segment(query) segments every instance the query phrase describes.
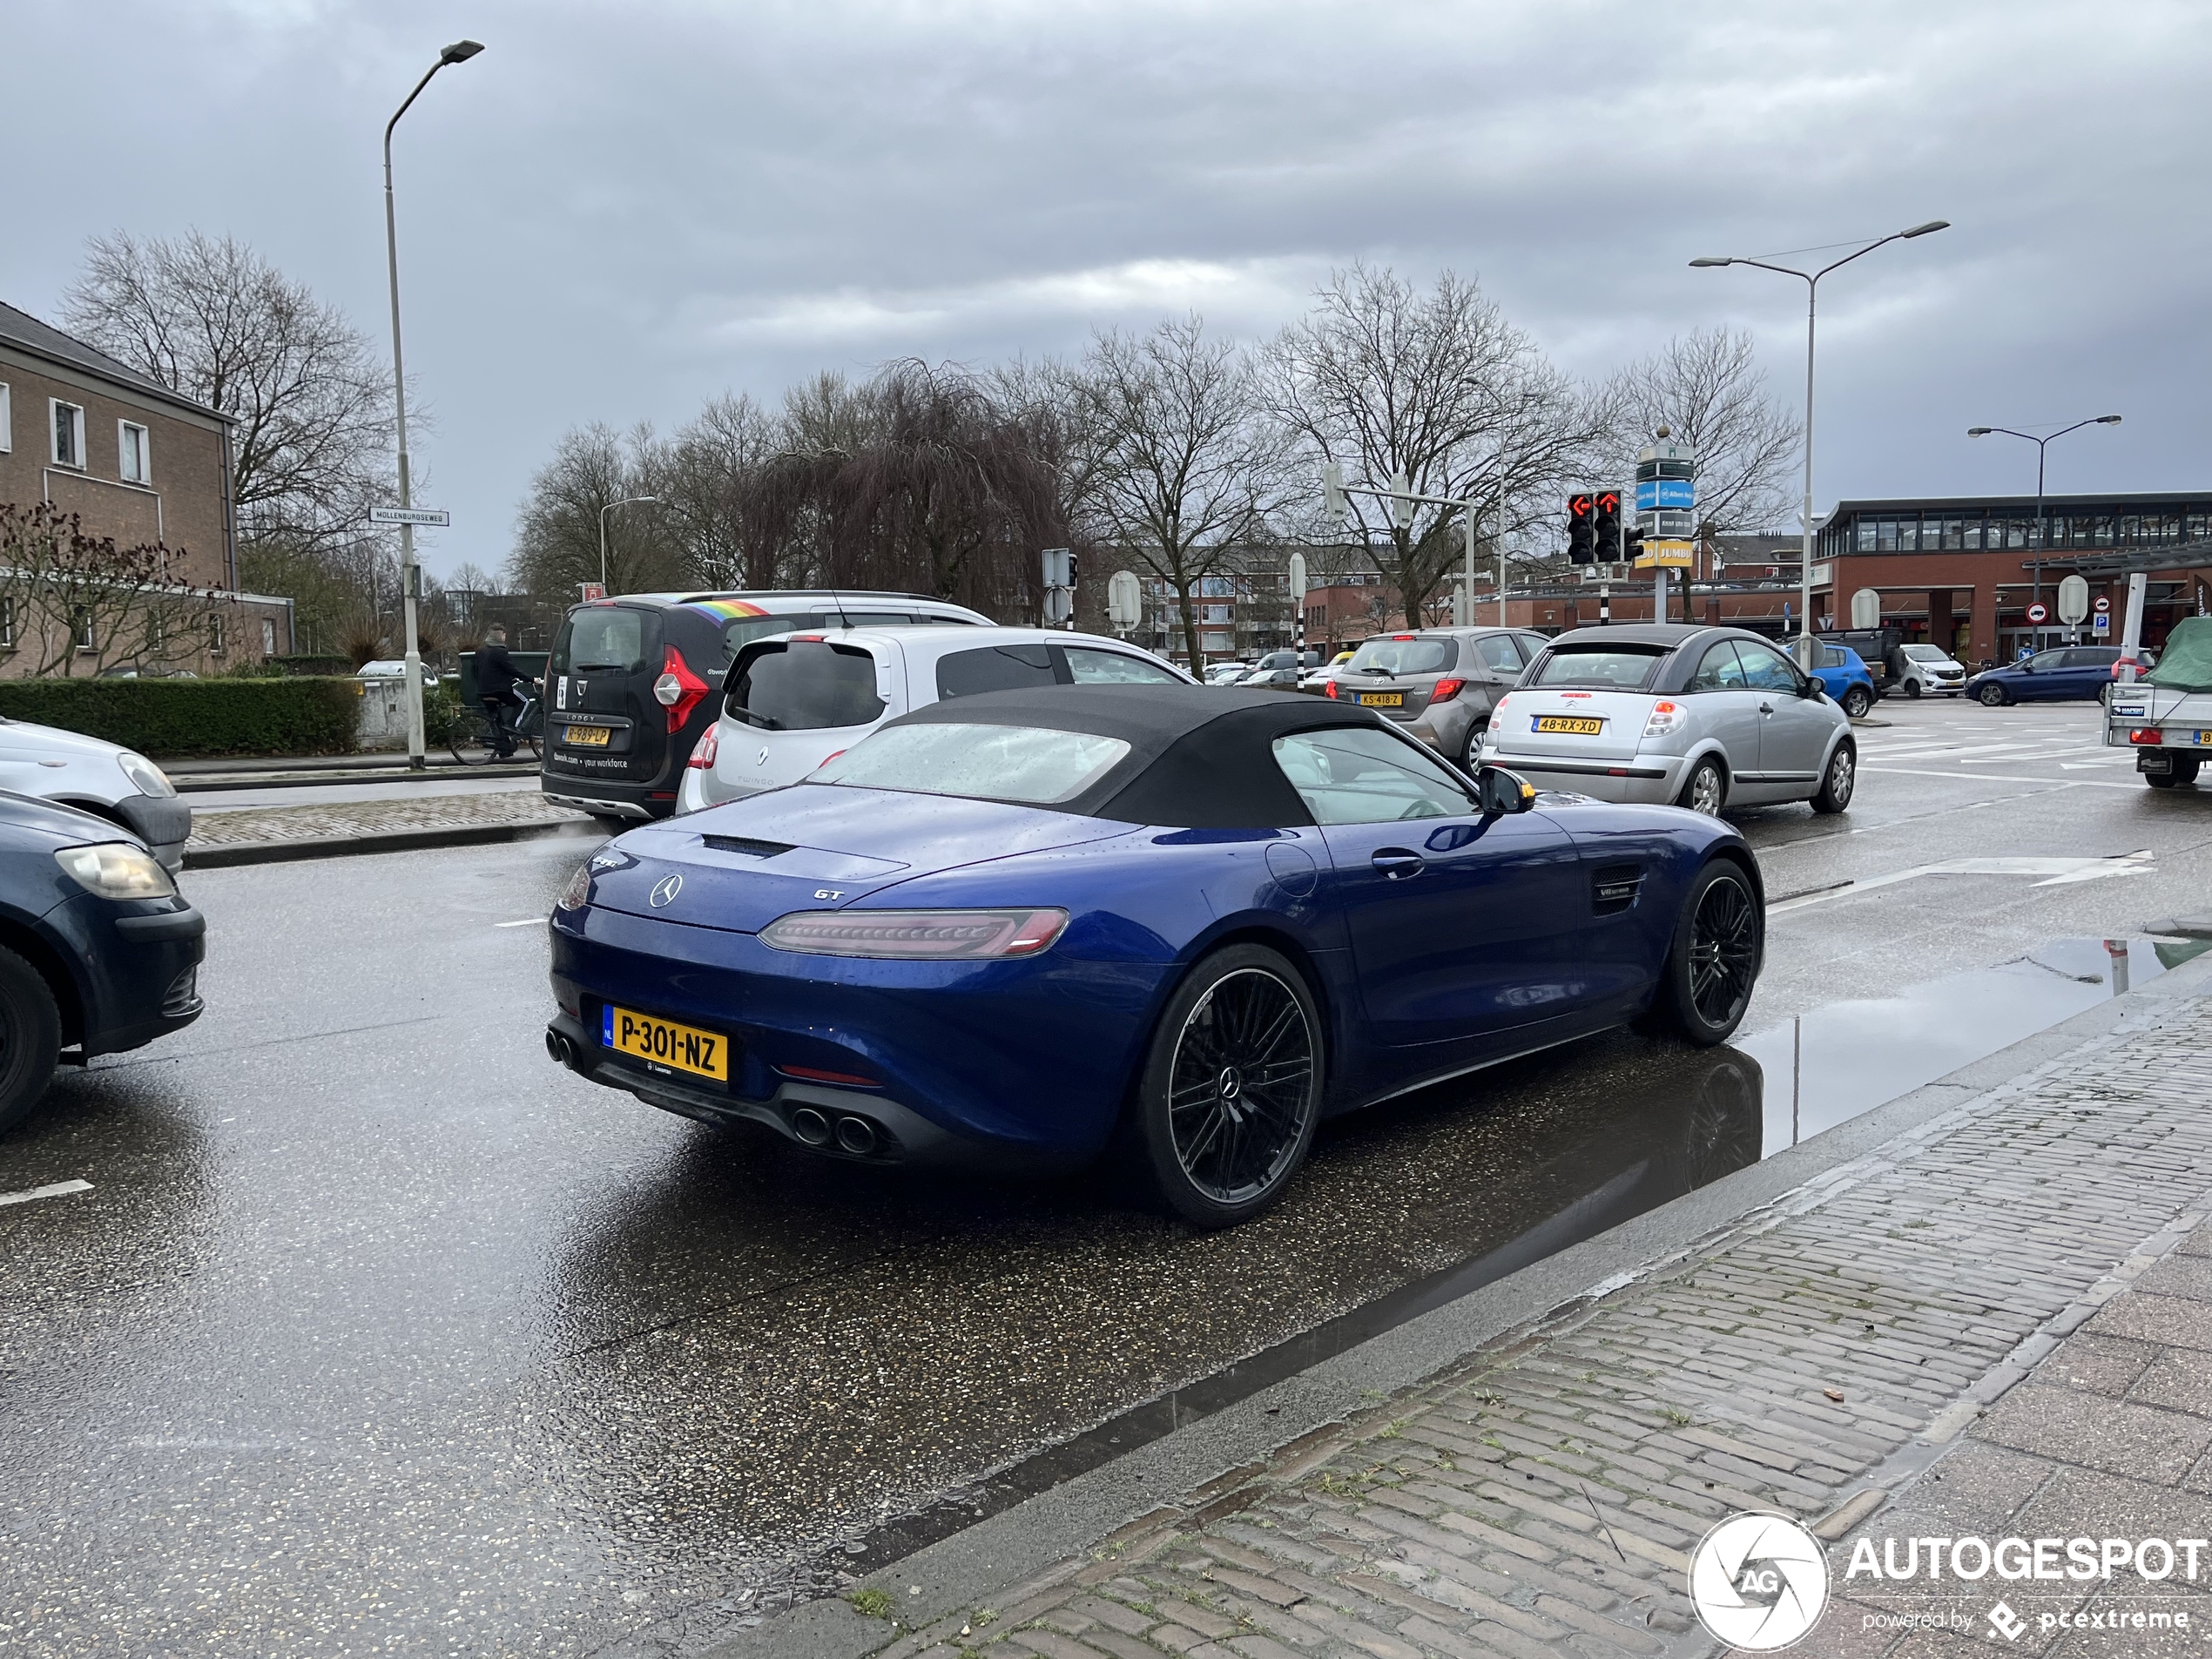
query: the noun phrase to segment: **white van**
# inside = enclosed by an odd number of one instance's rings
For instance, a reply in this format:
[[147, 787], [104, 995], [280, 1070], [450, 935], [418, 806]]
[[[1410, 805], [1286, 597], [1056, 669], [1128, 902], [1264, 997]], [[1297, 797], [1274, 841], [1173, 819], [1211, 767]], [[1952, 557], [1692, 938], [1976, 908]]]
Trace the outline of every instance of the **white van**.
[[949, 697], [1040, 685], [1109, 682], [1196, 684], [1187, 673], [1147, 651], [1106, 637], [1030, 627], [888, 626], [806, 631], [745, 644], [728, 671], [723, 714], [695, 747], [679, 788], [678, 811], [687, 813], [798, 781], [891, 718]]

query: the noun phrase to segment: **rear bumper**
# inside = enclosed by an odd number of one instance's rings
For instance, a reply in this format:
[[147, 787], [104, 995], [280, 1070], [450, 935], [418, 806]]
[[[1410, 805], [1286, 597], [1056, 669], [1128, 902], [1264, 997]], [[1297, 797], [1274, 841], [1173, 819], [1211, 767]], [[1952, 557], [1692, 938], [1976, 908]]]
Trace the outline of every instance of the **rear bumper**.
[[665, 818], [677, 811], [677, 792], [672, 784], [658, 779], [634, 783], [606, 780], [545, 768], [541, 771], [541, 790], [548, 800], [597, 815], [625, 819], [643, 822]]
[[1615, 803], [1669, 805], [1677, 799], [1689, 764], [1688, 757], [1643, 754], [1624, 759], [1577, 760], [1550, 755], [1518, 753], [1492, 744], [1484, 745], [1480, 759], [1522, 774], [1537, 786], [1574, 792]]
[[[796, 1116], [803, 1108], [861, 1117], [880, 1133], [868, 1160], [1045, 1169], [1081, 1164], [1102, 1150], [1117, 1117], [1170, 965], [1089, 963], [1053, 953], [1026, 961], [933, 963], [803, 956], [764, 947], [755, 936], [594, 908], [556, 914], [551, 932], [551, 983], [559, 1013], [550, 1031], [572, 1046], [560, 1059], [581, 1075], [664, 1109], [703, 1120], [760, 1122], [809, 1150], [837, 1153], [803, 1134]], [[733, 1058], [729, 1084], [677, 1074], [616, 1053], [602, 1043], [602, 1010], [610, 1004], [725, 1034]], [[875, 1078], [876, 1088], [840, 1087], [836, 1076]]]

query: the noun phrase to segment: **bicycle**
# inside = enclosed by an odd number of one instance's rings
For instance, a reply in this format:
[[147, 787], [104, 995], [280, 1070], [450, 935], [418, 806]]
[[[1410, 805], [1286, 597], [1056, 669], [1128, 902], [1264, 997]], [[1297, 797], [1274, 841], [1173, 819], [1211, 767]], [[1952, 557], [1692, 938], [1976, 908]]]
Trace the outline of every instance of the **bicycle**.
[[542, 761], [543, 708], [536, 691], [523, 691], [521, 705], [512, 710], [511, 731], [514, 746], [510, 755], [501, 757], [492, 721], [481, 703], [459, 710], [455, 720], [449, 746], [456, 763], [464, 765], [484, 765], [500, 759], [519, 759], [526, 751], [531, 760]]

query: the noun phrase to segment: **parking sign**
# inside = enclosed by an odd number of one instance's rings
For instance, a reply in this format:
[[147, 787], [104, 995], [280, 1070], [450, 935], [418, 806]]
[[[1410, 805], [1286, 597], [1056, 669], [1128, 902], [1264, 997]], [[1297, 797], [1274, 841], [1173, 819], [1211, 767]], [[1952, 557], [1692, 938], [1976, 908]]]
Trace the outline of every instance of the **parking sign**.
[[2111, 617], [2109, 611], [2099, 611], [2092, 617], [2092, 631], [2094, 634], [2101, 636], [2108, 634], [2110, 631]]

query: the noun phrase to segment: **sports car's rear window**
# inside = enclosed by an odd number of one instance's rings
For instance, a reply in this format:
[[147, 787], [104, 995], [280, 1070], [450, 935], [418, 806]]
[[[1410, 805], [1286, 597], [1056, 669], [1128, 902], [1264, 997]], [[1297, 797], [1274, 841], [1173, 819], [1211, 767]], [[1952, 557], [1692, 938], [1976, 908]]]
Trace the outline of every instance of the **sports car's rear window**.
[[988, 725], [930, 724], [881, 729], [815, 772], [807, 781], [1049, 806], [1074, 797], [1127, 755], [1132, 745], [1122, 739], [1059, 730]]
[[1632, 691], [1642, 688], [1657, 664], [1669, 653], [1666, 647], [1593, 643], [1588, 645], [1554, 646], [1525, 684], [1542, 685], [1578, 685]]

